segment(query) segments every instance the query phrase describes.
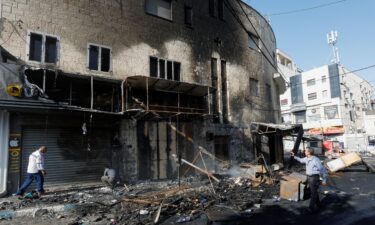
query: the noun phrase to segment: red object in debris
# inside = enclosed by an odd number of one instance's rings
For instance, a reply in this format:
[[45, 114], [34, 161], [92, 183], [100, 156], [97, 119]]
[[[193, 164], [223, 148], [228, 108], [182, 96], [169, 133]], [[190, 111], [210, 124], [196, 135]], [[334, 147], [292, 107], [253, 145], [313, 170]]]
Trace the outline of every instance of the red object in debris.
[[333, 149], [333, 142], [331, 141], [323, 141], [323, 149], [327, 152], [328, 151], [332, 151]]

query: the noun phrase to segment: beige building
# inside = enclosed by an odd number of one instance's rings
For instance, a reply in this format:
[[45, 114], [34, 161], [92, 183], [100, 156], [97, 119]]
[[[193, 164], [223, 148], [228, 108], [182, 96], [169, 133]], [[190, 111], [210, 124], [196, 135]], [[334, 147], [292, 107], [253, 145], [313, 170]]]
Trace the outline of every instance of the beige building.
[[[248, 5], [236, 1], [210, 0], [201, 1], [143, 0], [96, 0], [65, 0], [61, 1], [33, 0], [1, 0], [1, 42], [2, 49], [0, 109], [9, 115], [10, 139], [20, 139], [19, 157], [10, 158], [8, 174], [13, 186], [17, 186], [18, 179], [23, 172], [28, 154], [39, 145], [43, 144], [50, 148], [47, 164], [50, 172], [46, 181], [50, 185], [87, 181], [95, 181], [106, 165], [116, 169], [121, 180], [129, 181], [151, 179], [175, 178], [186, 170], [185, 166], [178, 168], [172, 157], [173, 153], [192, 162], [200, 150], [209, 152], [219, 158], [237, 163], [254, 157], [254, 145], [249, 127], [252, 122], [280, 123], [279, 94], [284, 92], [285, 82], [281, 77], [276, 75], [276, 40], [271, 27], [259, 13]], [[207, 166], [213, 170], [219, 167], [207, 158]], [[17, 171], [17, 164], [22, 163], [22, 169]], [[65, 175], [61, 174], [61, 168], [66, 168]]]

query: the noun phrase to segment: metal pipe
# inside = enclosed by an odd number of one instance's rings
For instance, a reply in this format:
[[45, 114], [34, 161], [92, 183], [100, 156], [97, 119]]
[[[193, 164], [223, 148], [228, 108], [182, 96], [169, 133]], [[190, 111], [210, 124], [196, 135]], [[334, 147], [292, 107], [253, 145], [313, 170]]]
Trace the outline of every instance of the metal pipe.
[[93, 99], [94, 95], [93, 97], [94, 93], [94, 87], [93, 80], [93, 76], [91, 76], [91, 100], [90, 109], [92, 110], [94, 105], [94, 101]]

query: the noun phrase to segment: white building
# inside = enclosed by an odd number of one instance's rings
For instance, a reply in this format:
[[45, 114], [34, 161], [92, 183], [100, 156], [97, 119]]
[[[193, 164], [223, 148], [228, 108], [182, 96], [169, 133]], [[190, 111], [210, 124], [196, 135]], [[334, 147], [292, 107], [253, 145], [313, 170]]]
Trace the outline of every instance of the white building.
[[364, 116], [364, 112], [371, 109], [371, 98], [373, 90], [369, 82], [346, 69], [342, 65], [336, 64], [331, 64], [297, 74], [289, 78], [290, 85], [288, 89], [284, 94], [280, 96], [281, 106], [281, 114], [285, 123], [302, 123], [306, 134], [323, 135], [324, 140], [327, 140], [339, 142], [345, 149], [354, 150], [361, 150], [366, 149]]
[[366, 134], [367, 149], [373, 151], [375, 151], [375, 110], [372, 110], [365, 112], [364, 119], [365, 123], [364, 123]]

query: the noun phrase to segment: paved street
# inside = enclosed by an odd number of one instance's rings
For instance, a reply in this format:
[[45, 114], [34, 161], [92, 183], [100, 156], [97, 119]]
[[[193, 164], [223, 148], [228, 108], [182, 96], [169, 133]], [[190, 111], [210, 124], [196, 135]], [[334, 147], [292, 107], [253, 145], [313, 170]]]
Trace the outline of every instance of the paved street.
[[256, 212], [251, 219], [251, 224], [260, 224], [264, 225], [269, 224], [319, 224], [342, 225], [353, 225], [357, 224], [366, 225], [375, 224], [375, 192], [374, 188], [375, 180], [375, 174], [369, 173], [363, 165], [348, 168], [344, 171], [333, 174], [330, 178], [327, 186], [321, 188], [321, 198], [325, 208], [316, 213], [312, 214], [307, 213], [304, 209], [308, 206], [309, 200], [296, 203], [283, 200], [276, 204], [268, 202], [267, 206], [263, 206], [260, 211]]

